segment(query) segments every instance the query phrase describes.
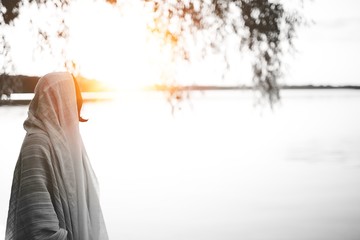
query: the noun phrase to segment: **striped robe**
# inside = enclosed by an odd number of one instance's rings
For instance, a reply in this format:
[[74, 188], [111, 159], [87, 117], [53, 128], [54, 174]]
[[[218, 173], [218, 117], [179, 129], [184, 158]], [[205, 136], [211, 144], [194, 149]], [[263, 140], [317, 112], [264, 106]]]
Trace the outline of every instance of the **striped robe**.
[[38, 81], [35, 90], [35, 95], [29, 106], [28, 117], [23, 124], [27, 133], [25, 137], [14, 173], [6, 230], [6, 240], [107, 240], [108, 237], [100, 205], [97, 180], [86, 152], [79, 130], [79, 103], [74, 80], [70, 74], [61, 72], [47, 74]]
[[[15, 168], [10, 200], [10, 203], [15, 202], [18, 204], [10, 204], [7, 231], [7, 239], [33, 239], [66, 240], [68, 233], [66, 229], [64, 209], [66, 202], [62, 197], [65, 193], [61, 193], [61, 189], [56, 178], [56, 173], [60, 169], [56, 169], [52, 163], [50, 142], [47, 135], [43, 134], [31, 134], [26, 136], [22, 146], [19, 158]], [[16, 229], [18, 230], [9, 232], [10, 229]]]

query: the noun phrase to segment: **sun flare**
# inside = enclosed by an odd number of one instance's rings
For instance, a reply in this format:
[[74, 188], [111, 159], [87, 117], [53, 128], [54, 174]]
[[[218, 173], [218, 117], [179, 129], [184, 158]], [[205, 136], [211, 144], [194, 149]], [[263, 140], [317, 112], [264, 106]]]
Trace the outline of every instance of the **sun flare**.
[[158, 57], [159, 44], [152, 38], [151, 33], [147, 27], [148, 16], [141, 4], [133, 3], [115, 7], [105, 3], [95, 2], [91, 4], [81, 2], [73, 6], [71, 29], [70, 36], [70, 57], [75, 60], [79, 68], [79, 72], [83, 77], [99, 80], [103, 82], [115, 90], [139, 88], [155, 84], [160, 82], [159, 55]]

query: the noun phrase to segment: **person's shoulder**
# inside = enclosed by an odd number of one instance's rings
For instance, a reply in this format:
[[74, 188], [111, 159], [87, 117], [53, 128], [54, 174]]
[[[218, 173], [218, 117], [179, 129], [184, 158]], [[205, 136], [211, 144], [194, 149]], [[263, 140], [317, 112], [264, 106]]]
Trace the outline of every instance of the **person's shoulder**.
[[24, 143], [37, 145], [39, 144], [43, 145], [44, 144], [46, 145], [50, 143], [49, 137], [46, 133], [38, 132], [39, 133], [34, 133], [28, 134], [25, 136]]
[[29, 176], [44, 176], [50, 173], [48, 169], [51, 169], [51, 162], [52, 158], [49, 138], [46, 134], [40, 133], [35, 133], [31, 134], [27, 134], [23, 142], [18, 160], [17, 169], [21, 174], [22, 177]]
[[26, 135], [22, 145], [21, 152], [24, 156], [31, 156], [35, 155], [45, 157], [50, 157], [51, 145], [49, 137], [45, 134], [39, 133], [32, 133], [34, 134], [30, 134]]

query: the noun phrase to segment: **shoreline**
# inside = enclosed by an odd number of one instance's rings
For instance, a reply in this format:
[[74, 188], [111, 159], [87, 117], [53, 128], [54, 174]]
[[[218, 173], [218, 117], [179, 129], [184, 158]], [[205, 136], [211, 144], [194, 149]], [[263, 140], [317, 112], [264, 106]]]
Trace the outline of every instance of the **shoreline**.
[[[150, 87], [136, 90], [126, 91], [128, 90], [118, 91], [98, 91], [82, 92], [84, 102], [95, 102], [110, 101], [116, 98], [119, 93], [136, 92], [162, 92], [171, 91], [169, 92], [180, 91], [201, 92], [208, 91], [212, 92], [221, 91], [234, 91], [245, 92], [256, 91], [249, 87], [225, 86], [183, 86], [177, 87], [159, 86]], [[329, 90], [360, 90], [360, 86], [309, 86], [306, 85], [302, 86], [284, 86], [280, 87], [280, 94], [283, 90], [290, 91], [294, 90], [298, 91]], [[28, 105], [31, 101], [35, 93], [12, 93], [10, 98], [0, 99], [0, 106], [11, 106]]]

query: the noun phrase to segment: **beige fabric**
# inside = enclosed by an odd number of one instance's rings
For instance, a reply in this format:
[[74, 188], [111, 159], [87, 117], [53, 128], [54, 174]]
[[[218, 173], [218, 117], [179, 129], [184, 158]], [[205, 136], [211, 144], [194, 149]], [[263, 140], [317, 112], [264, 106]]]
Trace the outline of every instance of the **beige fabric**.
[[6, 233], [6, 240], [54, 239], [63, 240], [107, 240], [108, 238], [99, 200], [97, 180], [91, 166], [80, 135], [75, 89], [72, 77], [69, 73], [51, 73], [41, 78], [36, 86], [34, 98], [29, 107], [28, 117], [24, 123], [24, 127], [27, 132], [20, 153], [15, 169], [10, 201]]

